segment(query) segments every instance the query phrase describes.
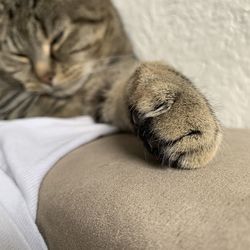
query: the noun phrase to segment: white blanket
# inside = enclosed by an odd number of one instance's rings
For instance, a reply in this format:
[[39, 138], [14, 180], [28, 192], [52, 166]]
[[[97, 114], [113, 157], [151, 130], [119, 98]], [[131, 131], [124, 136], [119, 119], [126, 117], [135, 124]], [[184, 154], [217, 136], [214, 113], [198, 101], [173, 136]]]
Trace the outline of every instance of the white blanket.
[[78, 117], [80, 118], [67, 119], [40, 118], [0, 122], [0, 250], [12, 250], [23, 250], [30, 249], [34, 250], [47, 249], [45, 244], [35, 224], [38, 194], [39, 188], [43, 178], [48, 171], [63, 156], [79, 146], [89, 142], [101, 136], [115, 132], [117, 130], [110, 126], [102, 124], [95, 124], [91, 118], [87, 117]]

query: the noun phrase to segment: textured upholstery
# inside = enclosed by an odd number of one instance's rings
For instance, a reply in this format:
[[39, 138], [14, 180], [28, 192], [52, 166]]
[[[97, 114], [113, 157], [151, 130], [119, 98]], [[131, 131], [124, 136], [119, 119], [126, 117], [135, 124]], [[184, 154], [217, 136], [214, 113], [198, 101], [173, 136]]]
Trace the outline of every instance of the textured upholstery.
[[58, 162], [45, 179], [40, 191], [39, 205], [37, 223], [50, 249], [62, 250], [103, 249], [147, 249], [192, 250], [196, 249], [227, 250], [250, 250], [250, 130], [226, 130], [221, 150], [216, 158], [210, 165], [203, 169], [191, 171], [184, 171], [160, 167], [145, 153], [141, 144], [134, 136], [125, 134], [115, 135], [97, 140], [74, 151]]

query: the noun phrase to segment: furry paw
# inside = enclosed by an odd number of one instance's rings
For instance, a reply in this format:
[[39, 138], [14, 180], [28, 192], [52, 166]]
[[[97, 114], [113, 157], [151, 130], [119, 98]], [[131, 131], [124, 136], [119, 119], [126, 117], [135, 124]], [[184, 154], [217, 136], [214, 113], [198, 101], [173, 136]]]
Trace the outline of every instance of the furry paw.
[[128, 89], [128, 102], [131, 118], [131, 122], [134, 128], [135, 132], [142, 140], [146, 148], [162, 162], [162, 164], [172, 167], [191, 169], [198, 168], [206, 165], [215, 155], [221, 140], [221, 131], [220, 126], [212, 110], [204, 96], [195, 88], [189, 80], [170, 67], [157, 63], [145, 63], [140, 66], [134, 74], [130, 81]]

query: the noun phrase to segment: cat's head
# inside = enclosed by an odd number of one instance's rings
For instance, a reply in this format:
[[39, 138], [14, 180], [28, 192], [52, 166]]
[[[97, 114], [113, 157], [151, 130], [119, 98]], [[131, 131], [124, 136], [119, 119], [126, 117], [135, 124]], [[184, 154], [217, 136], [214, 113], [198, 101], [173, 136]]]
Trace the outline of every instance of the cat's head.
[[27, 91], [37, 93], [45, 93], [60, 97], [71, 95], [83, 84], [85, 80], [94, 70], [98, 59], [128, 53], [131, 49], [121, 26], [117, 14], [109, 0], [0, 0], [0, 71], [6, 73], [22, 84]]

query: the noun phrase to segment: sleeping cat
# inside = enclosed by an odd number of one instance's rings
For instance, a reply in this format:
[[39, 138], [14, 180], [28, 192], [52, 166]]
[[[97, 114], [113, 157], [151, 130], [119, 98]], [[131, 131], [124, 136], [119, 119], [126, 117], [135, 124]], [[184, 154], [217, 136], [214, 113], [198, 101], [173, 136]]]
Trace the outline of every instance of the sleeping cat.
[[119, 17], [115, 9], [109, 0], [0, 0], [0, 119], [9, 119], [42, 116], [63, 117], [70, 117], [84, 115], [91, 115], [98, 122], [110, 123], [126, 131], [134, 131], [144, 143], [145, 147], [163, 163], [173, 167], [186, 168], [196, 168], [206, 165], [214, 156], [220, 143], [221, 133], [220, 126], [209, 104], [205, 98], [188, 79], [171, 67], [160, 63], [141, 63], [134, 53], [130, 42], [124, 31]]

